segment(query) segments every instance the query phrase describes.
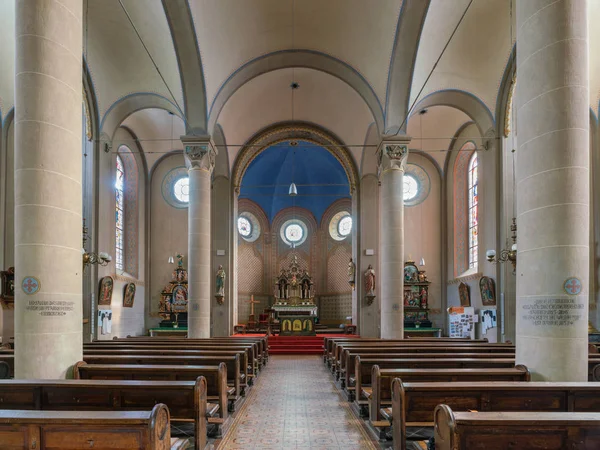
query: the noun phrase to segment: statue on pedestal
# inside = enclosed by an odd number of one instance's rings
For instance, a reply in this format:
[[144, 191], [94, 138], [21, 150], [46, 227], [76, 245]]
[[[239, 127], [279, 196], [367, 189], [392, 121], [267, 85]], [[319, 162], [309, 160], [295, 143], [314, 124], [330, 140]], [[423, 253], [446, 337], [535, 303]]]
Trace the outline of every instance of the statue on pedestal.
[[226, 274], [224, 270], [222, 265], [220, 265], [216, 274], [216, 290], [215, 297], [218, 303], [222, 305], [224, 301], [224, 285], [226, 277]]
[[356, 266], [351, 257], [350, 259], [347, 270], [348, 276], [348, 281], [352, 288], [353, 290], [355, 286], [355, 284]]
[[375, 272], [370, 264], [364, 274], [364, 279], [366, 296], [367, 304], [370, 305], [372, 304], [375, 297], [375, 283], [376, 279]]

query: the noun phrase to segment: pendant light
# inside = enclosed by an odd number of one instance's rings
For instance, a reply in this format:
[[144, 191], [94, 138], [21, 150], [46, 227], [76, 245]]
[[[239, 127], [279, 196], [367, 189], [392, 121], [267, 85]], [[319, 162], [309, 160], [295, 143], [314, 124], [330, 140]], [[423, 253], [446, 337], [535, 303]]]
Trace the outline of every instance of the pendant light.
[[[294, 122], [294, 91], [299, 88], [299, 84], [295, 80], [295, 71], [292, 66], [292, 83], [290, 84], [291, 92], [291, 112], [292, 122]], [[293, 153], [292, 168], [292, 183], [290, 184], [288, 194], [293, 197], [297, 196], [298, 192], [296, 184], [294, 183], [295, 155], [295, 149]], [[295, 16], [294, 12], [295, 8], [294, 0], [292, 0], [292, 51], [294, 48], [294, 37], [295, 32], [294, 27], [295, 25], [294, 20]], [[293, 141], [289, 144], [293, 147], [297, 145], [297, 142]]]

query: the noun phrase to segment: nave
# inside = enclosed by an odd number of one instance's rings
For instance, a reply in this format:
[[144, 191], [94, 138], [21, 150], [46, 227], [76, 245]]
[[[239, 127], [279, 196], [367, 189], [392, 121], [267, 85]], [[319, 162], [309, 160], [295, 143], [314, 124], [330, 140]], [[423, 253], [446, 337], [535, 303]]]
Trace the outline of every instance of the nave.
[[289, 449], [358, 450], [367, 450], [379, 448], [373, 444], [362, 422], [350, 409], [350, 403], [344, 399], [332, 381], [331, 375], [318, 355], [272, 355], [234, 421], [228, 433], [218, 447], [219, 450]]

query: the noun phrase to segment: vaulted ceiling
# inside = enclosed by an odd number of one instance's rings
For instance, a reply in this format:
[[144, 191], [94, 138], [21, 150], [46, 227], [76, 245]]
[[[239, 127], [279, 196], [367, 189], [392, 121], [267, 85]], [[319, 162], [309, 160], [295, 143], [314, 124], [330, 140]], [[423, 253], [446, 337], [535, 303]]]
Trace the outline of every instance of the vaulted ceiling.
[[[168, 114], [153, 112], [145, 114], [136, 113], [139, 109], [160, 107], [161, 102], [185, 119], [188, 132], [215, 133], [218, 124], [228, 145], [229, 164], [231, 168], [240, 146], [266, 126], [293, 119], [311, 122], [328, 129], [351, 148], [355, 163], [360, 166], [362, 150], [370, 125], [374, 123], [379, 134], [401, 127], [413, 135], [422, 132], [412, 119], [406, 120], [408, 107], [440, 91], [455, 90], [472, 97], [495, 121], [501, 83], [513, 48], [515, 0], [474, 0], [453, 36], [453, 32], [471, 0], [143, 0], [84, 0], [84, 54], [94, 91], [99, 121], [106, 123], [120, 122], [135, 112], [126, 124], [160, 140], [170, 127]], [[0, 0], [0, 117], [5, 118], [14, 104], [14, 0]], [[600, 91], [600, 27], [595, 26], [600, 14], [600, 0], [589, 0], [590, 44], [590, 108], [597, 116]], [[423, 133], [446, 138], [469, 118], [452, 107], [434, 109], [424, 122]], [[294, 80], [301, 84], [295, 94], [292, 114], [290, 83]], [[127, 101], [140, 98], [121, 109], [113, 121], [106, 119]], [[161, 143], [162, 151], [181, 146]], [[442, 139], [434, 147], [447, 145]], [[140, 40], [127, 15], [139, 32]]]

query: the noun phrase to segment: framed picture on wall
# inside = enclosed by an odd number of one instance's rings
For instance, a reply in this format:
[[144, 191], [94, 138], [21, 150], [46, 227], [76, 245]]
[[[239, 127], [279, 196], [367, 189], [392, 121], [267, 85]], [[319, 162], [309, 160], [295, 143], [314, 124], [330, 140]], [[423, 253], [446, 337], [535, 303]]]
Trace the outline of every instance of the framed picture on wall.
[[480, 279], [479, 283], [481, 295], [482, 303], [483, 306], [496, 306], [495, 289], [495, 283], [493, 279], [489, 277], [485, 276]]
[[129, 307], [129, 308], [133, 307], [134, 300], [136, 291], [136, 287], [135, 283], [127, 283], [124, 288], [123, 301], [123, 307]]
[[466, 307], [470, 307], [471, 305], [470, 298], [469, 287], [466, 283], [461, 282], [458, 288], [460, 301], [461, 306]]
[[112, 297], [114, 282], [112, 277], [107, 276], [100, 279], [100, 287], [98, 301], [98, 305], [103, 306], [111, 306]]

